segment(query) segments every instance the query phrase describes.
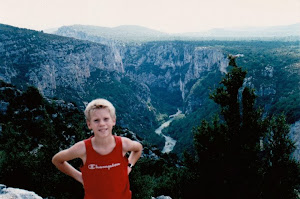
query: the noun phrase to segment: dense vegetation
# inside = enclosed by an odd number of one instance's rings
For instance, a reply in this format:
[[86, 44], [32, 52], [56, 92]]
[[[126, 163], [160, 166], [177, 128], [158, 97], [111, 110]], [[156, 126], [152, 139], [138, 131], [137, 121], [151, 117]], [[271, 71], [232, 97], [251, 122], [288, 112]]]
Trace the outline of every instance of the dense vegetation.
[[[152, 196], [169, 195], [173, 198], [191, 198], [191, 194], [199, 193], [205, 198], [295, 198], [299, 187], [299, 164], [289, 158], [295, 147], [288, 137], [289, 125], [300, 119], [299, 76], [300, 51], [299, 42], [265, 41], [171, 41], [150, 42], [132, 46], [124, 46], [130, 51], [136, 50], [137, 54], [125, 54], [123, 62], [127, 72], [161, 75], [171, 71], [169, 75], [176, 82], [187, 73], [188, 65], [177, 67], [172, 71], [155, 64], [155, 56], [160, 57], [159, 61], [172, 63], [183, 62], [185, 52], [200, 47], [210, 47], [219, 49], [225, 54], [243, 54], [236, 63], [243, 66], [243, 70], [231, 62], [230, 72], [221, 80], [223, 75], [216, 64], [210, 71], [203, 72], [200, 78], [192, 80], [186, 84], [187, 96], [183, 99], [178, 87], [170, 88], [168, 84], [145, 85], [115, 71], [109, 71], [91, 67], [90, 78], [78, 83], [73, 79], [77, 74], [73, 66], [87, 66], [88, 61], [92, 65], [104, 62], [105, 67], [116, 61], [110, 47], [90, 42], [45, 34], [41, 32], [14, 28], [0, 24], [0, 78], [4, 79], [10, 75], [10, 82], [17, 86], [1, 82], [0, 99], [0, 182], [9, 186], [33, 190], [43, 197], [68, 198], [82, 198], [83, 192], [81, 185], [58, 171], [50, 162], [54, 153], [90, 136], [90, 132], [86, 128], [82, 112], [83, 102], [89, 101], [97, 97], [107, 98], [115, 104], [120, 124], [146, 138], [143, 143], [147, 152], [153, 143], [163, 146], [163, 139], [152, 132], [159, 126], [158, 121], [162, 121], [170, 114], [174, 114], [179, 106], [185, 112], [189, 107], [189, 114], [174, 120], [166, 133], [177, 140], [174, 152], [181, 157], [180, 162], [174, 154], [161, 154], [157, 149], [155, 158], [143, 157], [136, 166], [131, 175], [131, 187], [135, 198], [142, 199]], [[28, 87], [30, 72], [39, 69], [41, 65], [57, 66], [57, 69], [72, 70], [64, 76], [58, 76], [57, 81], [68, 78], [53, 89], [55, 100], [50, 100], [43, 97], [35, 87]], [[144, 63], [137, 70], [129, 64], [137, 62], [151, 50], [154, 54], [150, 54], [149, 60], [153, 58], [154, 62]], [[80, 167], [81, 161], [72, 161], [76, 168]], [[162, 54], [155, 54], [157, 49], [163, 49]], [[48, 94], [49, 85], [42, 90]], [[284, 112], [285, 116], [272, 116]], [[35, 80], [40, 82], [40, 76]], [[117, 133], [123, 130], [115, 129]], [[217, 83], [221, 81], [221, 87]], [[188, 153], [182, 153], [186, 149]]]
[[[80, 140], [85, 139], [91, 136], [91, 132], [86, 127], [85, 120], [82, 111], [72, 103], [67, 103], [62, 100], [50, 100], [43, 97], [35, 87], [29, 87], [25, 92], [16, 89], [13, 85], [0, 81], [0, 99], [1, 105], [0, 124], [1, 128], [0, 133], [0, 182], [8, 186], [30, 190], [35, 192], [43, 197], [58, 198], [58, 199], [83, 198], [83, 190], [81, 185], [74, 180], [58, 171], [51, 162], [52, 156], [58, 151], [69, 147]], [[149, 158], [142, 158], [136, 168], [132, 175], [132, 179], [131, 186], [136, 198], [148, 198], [159, 193], [163, 194], [164, 190], [159, 187], [169, 186], [169, 180], [175, 181], [167, 177], [173, 169], [174, 166], [178, 161], [175, 155], [164, 155], [159, 150], [154, 148], [157, 158], [153, 159]], [[152, 146], [146, 142], [143, 142], [145, 152], [143, 153], [148, 154], [147, 150], [151, 150]], [[80, 160], [75, 160], [71, 162], [78, 170], [82, 164]], [[124, 130], [118, 126], [114, 128], [114, 133], [121, 134]], [[143, 189], [148, 186], [150, 189]]]
[[[203, 198], [291, 198], [297, 198], [297, 188], [299, 191], [300, 179], [300, 170], [299, 163], [289, 157], [295, 148], [288, 136], [289, 130], [288, 126], [283, 115], [270, 118], [269, 117], [263, 118], [261, 109], [254, 108], [256, 96], [253, 90], [247, 87], [242, 88], [246, 75], [246, 71], [236, 65], [235, 60], [231, 59], [230, 65], [232, 66], [231, 71], [221, 81], [222, 86], [217, 88], [210, 96], [221, 108], [221, 114], [213, 119], [211, 123], [203, 120], [200, 126], [194, 129], [194, 140], [196, 153], [196, 157], [188, 157], [187, 166], [193, 175], [192, 183], [190, 183], [191, 190], [197, 190]], [[203, 188], [199, 191], [199, 187]]]
[[[61, 101], [49, 102], [42, 97], [36, 88], [30, 87], [24, 92], [19, 91], [11, 86], [1, 82], [1, 101], [8, 103], [7, 109], [1, 114], [1, 124], [2, 130], [0, 134], [0, 149], [1, 153], [0, 162], [0, 181], [6, 185], [35, 191], [43, 196], [55, 196], [58, 198], [76, 198], [70, 195], [74, 189], [81, 190], [80, 185], [57, 172], [56, 168], [51, 165], [51, 159], [55, 152], [68, 147], [78, 141], [88, 136], [84, 123], [84, 117], [72, 103], [67, 104]], [[74, 163], [78, 165], [78, 161]], [[82, 198], [78, 195], [77, 198]]]
[[[221, 79], [220, 64], [216, 63], [207, 69], [204, 61], [210, 62], [215, 56], [208, 56], [207, 51], [196, 51], [201, 48], [219, 52], [225, 58], [226, 54], [240, 54], [245, 55], [237, 60], [248, 72], [244, 85], [255, 89], [255, 94], [259, 96], [256, 105], [264, 108], [264, 116], [285, 112], [289, 125], [300, 119], [299, 76], [300, 51], [299, 46], [299, 41], [267, 41], [255, 40], [233, 41], [207, 40], [203, 41], [159, 41], [134, 44], [115, 44], [115, 46], [105, 45], [94, 42], [86, 41], [87, 37], [82, 40], [54, 35], [0, 24], [0, 79], [13, 83], [20, 89], [26, 89], [27, 85], [35, 85], [46, 97], [61, 99], [75, 104], [82, 109], [87, 101], [100, 97], [107, 98], [117, 107], [119, 125], [130, 129], [142, 137], [162, 148], [164, 143], [163, 138], [153, 133], [168, 116], [177, 112], [177, 108], [188, 114], [172, 122], [170, 127], [164, 132], [177, 140], [174, 151], [180, 156], [184, 150], [192, 151], [192, 127], [196, 125], [203, 119], [210, 119], [218, 110], [215, 103], [209, 97], [210, 91], [216, 88], [217, 84]], [[203, 70], [198, 78], [194, 77], [193, 67]], [[185, 81], [184, 99], [179, 80]]]
[[[227, 198], [234, 199], [245, 198], [272, 199], [277, 198], [288, 199], [297, 198], [300, 188], [300, 164], [291, 158], [291, 153], [296, 149], [288, 136], [289, 128], [284, 116], [262, 117], [262, 110], [255, 106], [256, 95], [252, 89], [247, 87], [242, 88], [247, 73], [232, 60], [230, 71], [221, 81], [222, 86], [215, 89], [210, 95], [214, 102], [220, 106], [220, 115], [215, 117], [211, 122], [204, 120], [193, 130], [195, 154], [184, 153], [184, 159], [181, 163], [174, 154], [164, 154], [158, 153], [155, 159], [147, 157], [141, 158], [130, 175], [133, 198], [142, 199], [148, 199], [152, 196], [168, 195], [174, 198], [193, 198], [197, 196], [205, 198]], [[49, 100], [42, 97], [36, 88], [30, 87], [24, 92], [19, 91], [9, 84], [1, 82], [1, 103], [5, 105], [1, 112], [0, 151], [0, 182], [11, 186], [33, 190], [43, 197], [68, 198], [82, 198], [83, 191], [81, 185], [58, 171], [51, 163], [51, 157], [58, 151], [69, 146], [75, 142], [91, 135], [85, 126], [83, 115], [73, 104]], [[72, 163], [78, 169], [81, 163], [76, 160]], [[122, 128], [116, 128], [114, 132], [119, 133]], [[149, 149], [148, 144], [144, 143], [145, 149]]]
[[[82, 110], [84, 107], [84, 103], [100, 97], [108, 99], [117, 107], [118, 113], [118, 123], [123, 126], [131, 129], [141, 136], [158, 145], [163, 145], [164, 139], [153, 133], [158, 123], [154, 112], [147, 109], [152, 105], [147, 103], [149, 92], [145, 87], [125, 76], [119, 70], [121, 64], [115, 59], [111, 48], [101, 44], [48, 34], [36, 31], [16, 28], [11, 26], [0, 24], [0, 79], [13, 83], [18, 89], [25, 89], [29, 85], [33, 85], [39, 89], [45, 96], [52, 98], [61, 99], [75, 104]], [[116, 66], [112, 69], [108, 68], [111, 67]]]
[[[238, 54], [243, 55], [235, 61], [247, 71], [247, 75], [243, 86], [247, 86], [254, 90], [255, 93], [258, 97], [255, 106], [263, 108], [264, 114], [270, 116], [284, 112], [286, 116], [287, 123], [292, 124], [300, 119], [300, 100], [299, 96], [300, 90], [299, 84], [300, 80], [299, 71], [300, 56], [299, 42], [290, 42], [274, 41], [270, 42], [264, 41], [197, 41], [189, 43], [190, 45], [201, 46], [210, 46], [220, 48], [226, 54]], [[183, 117], [174, 120], [164, 133], [168, 134], [176, 140], [180, 140], [176, 145], [174, 150], [177, 154], [181, 154], [183, 150], [190, 150], [193, 138], [191, 133], [193, 126], [203, 119], [212, 119], [212, 115], [219, 112], [212, 99], [209, 99], [209, 93], [217, 86], [216, 82], [220, 81], [220, 75], [215, 71], [213, 71], [202, 78], [197, 80], [198, 85], [194, 87], [193, 95], [199, 105], [199, 107], [192, 113]]]

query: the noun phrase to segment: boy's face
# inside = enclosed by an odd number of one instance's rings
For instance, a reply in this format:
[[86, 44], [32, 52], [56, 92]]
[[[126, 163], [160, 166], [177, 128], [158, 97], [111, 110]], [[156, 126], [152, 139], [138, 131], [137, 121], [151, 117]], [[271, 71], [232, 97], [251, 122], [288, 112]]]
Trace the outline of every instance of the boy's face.
[[89, 122], [87, 119], [87, 124], [89, 129], [93, 130], [95, 136], [105, 137], [111, 135], [112, 133], [113, 126], [115, 125], [116, 121], [113, 119], [112, 118], [110, 113], [108, 109], [107, 108], [104, 108], [100, 109], [95, 109], [91, 111], [90, 112], [90, 118]]

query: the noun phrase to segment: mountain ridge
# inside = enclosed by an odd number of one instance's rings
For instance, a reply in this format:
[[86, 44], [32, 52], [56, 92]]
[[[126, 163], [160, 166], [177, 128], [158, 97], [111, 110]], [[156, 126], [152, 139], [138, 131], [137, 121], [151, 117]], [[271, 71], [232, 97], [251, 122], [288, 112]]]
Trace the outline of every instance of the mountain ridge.
[[48, 31], [44, 30], [48, 33], [55, 34], [61, 34], [60, 29], [68, 28], [91, 35], [102, 37], [115, 40], [124, 41], [146, 42], [147, 41], [172, 40], [197, 40], [206, 38], [225, 39], [259, 39], [272, 39], [285, 38], [296, 39], [296, 40], [300, 38], [300, 22], [295, 24], [276, 26], [254, 27], [244, 27], [222, 28], [215, 28], [205, 31], [194, 32], [176, 33], [167, 33], [141, 26], [133, 25], [125, 25], [114, 27], [106, 27], [86, 25], [78, 25], [64, 26], [60, 27], [55, 30]]

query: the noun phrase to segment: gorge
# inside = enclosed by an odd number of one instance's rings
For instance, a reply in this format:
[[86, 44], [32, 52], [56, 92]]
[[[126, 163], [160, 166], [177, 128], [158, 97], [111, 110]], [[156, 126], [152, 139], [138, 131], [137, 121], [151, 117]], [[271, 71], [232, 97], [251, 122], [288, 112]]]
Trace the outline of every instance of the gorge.
[[176, 117], [177, 116], [183, 112], [178, 109], [177, 113], [173, 115], [170, 115], [169, 117], [170, 119], [163, 123], [160, 127], [155, 130], [155, 133], [164, 137], [165, 139], [165, 143], [164, 147], [162, 151], [162, 153], [168, 153], [172, 151], [176, 143], [176, 140], [175, 140], [169, 136], [164, 135], [162, 132], [163, 129], [168, 127], [170, 124]]
[[[76, 31], [59, 36], [0, 24], [0, 171], [1, 183], [11, 187], [16, 187], [32, 190], [44, 197], [53, 198], [82, 198], [82, 185], [57, 171], [50, 161], [55, 152], [69, 147], [80, 140], [90, 137], [91, 133], [86, 127], [85, 120], [82, 112], [87, 102], [99, 97], [107, 98], [115, 105], [117, 112], [117, 124], [114, 129], [114, 133], [143, 143], [144, 148], [142, 156], [131, 175], [131, 188], [138, 198], [149, 198], [153, 196], [168, 195], [175, 199], [188, 195], [191, 185], [196, 185], [195, 193], [201, 189], [204, 193], [208, 188], [212, 188], [211, 193], [216, 193], [215, 188], [224, 183], [223, 175], [222, 158], [217, 153], [223, 153], [223, 147], [217, 143], [208, 150], [202, 150], [207, 154], [213, 153], [218, 161], [212, 160], [198, 163], [196, 156], [183, 156], [183, 150], [193, 155], [194, 147], [194, 130], [203, 120], [212, 121], [215, 116], [220, 114], [220, 108], [211, 99], [212, 92], [221, 86], [220, 81], [230, 70], [228, 54], [239, 56], [235, 61], [247, 71], [242, 87], [250, 88], [257, 95], [255, 106], [267, 118], [282, 112], [286, 113], [286, 120], [291, 128], [290, 137], [296, 142], [295, 146], [299, 148], [299, 123], [300, 114], [299, 77], [299, 42], [274, 40], [270, 41], [253, 40], [239, 41], [202, 40], [196, 41], [181, 41], [175, 40], [125, 43]], [[261, 165], [273, 166], [267, 161], [260, 165], [250, 160], [256, 166], [253, 171], [271, 171]], [[210, 133], [199, 139], [204, 145], [209, 144], [215, 133]], [[270, 178], [270, 193], [274, 192], [274, 181]], [[234, 153], [227, 166], [231, 168], [231, 160], [238, 163]], [[74, 160], [73, 165], [79, 169], [81, 165], [80, 161]], [[237, 178], [243, 185], [244, 179], [237, 172]], [[299, 155], [299, 149], [293, 154], [296, 160]], [[241, 168], [239, 164], [234, 164], [235, 168]], [[258, 185], [255, 178], [252, 185]], [[246, 172], [249, 164], [244, 164]], [[288, 124], [284, 130], [288, 132]], [[231, 186], [236, 190], [244, 190]], [[203, 186], [197, 186], [199, 181]]]
[[[178, 121], [172, 123], [167, 134], [177, 140], [175, 147], [177, 153], [181, 153], [184, 148], [190, 145], [192, 139], [191, 130], [202, 118], [210, 117], [218, 111], [209, 98], [210, 91], [218, 84], [228, 65], [227, 54], [244, 54], [237, 61], [248, 70], [248, 76], [245, 85], [255, 89], [258, 95], [258, 105], [263, 107], [267, 115], [287, 109], [280, 105], [297, 98], [299, 77], [297, 74], [299, 61], [297, 42], [229, 41], [157, 41], [137, 43], [122, 43], [106, 38], [102, 38], [75, 30], [60, 30], [56, 33], [61, 36], [1, 25], [0, 34], [0, 53], [1, 63], [0, 78], [4, 81], [22, 88], [32, 85], [38, 88], [42, 94], [47, 97], [66, 100], [74, 103], [82, 109], [88, 101], [98, 97], [108, 98], [117, 108], [118, 124], [133, 131], [163, 149], [164, 143], [161, 137], [153, 133], [162, 121], [166, 121], [169, 115], [177, 111], [178, 106], [186, 116], [180, 119], [191, 121], [182, 123], [189, 124], [184, 134], [180, 134], [177, 129], [183, 128], [176, 126]], [[296, 107], [297, 102], [288, 109], [288, 121], [292, 124], [299, 120], [300, 115]]]

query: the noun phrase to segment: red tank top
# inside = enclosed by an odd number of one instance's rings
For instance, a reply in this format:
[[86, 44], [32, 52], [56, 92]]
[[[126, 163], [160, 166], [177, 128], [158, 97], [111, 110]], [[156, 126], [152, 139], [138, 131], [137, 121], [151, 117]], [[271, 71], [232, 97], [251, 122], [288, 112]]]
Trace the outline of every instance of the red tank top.
[[81, 168], [82, 176], [84, 184], [85, 195], [84, 199], [131, 199], [131, 193], [129, 185], [129, 180], [127, 171], [128, 167], [128, 161], [127, 157], [123, 157], [122, 148], [122, 141], [120, 136], [114, 136], [116, 145], [112, 152], [106, 155], [101, 155], [94, 150], [92, 146], [91, 139], [84, 140], [85, 145], [86, 149], [86, 162]]

